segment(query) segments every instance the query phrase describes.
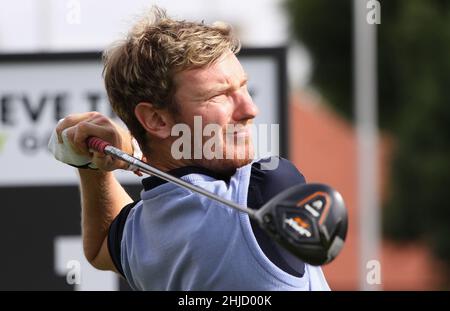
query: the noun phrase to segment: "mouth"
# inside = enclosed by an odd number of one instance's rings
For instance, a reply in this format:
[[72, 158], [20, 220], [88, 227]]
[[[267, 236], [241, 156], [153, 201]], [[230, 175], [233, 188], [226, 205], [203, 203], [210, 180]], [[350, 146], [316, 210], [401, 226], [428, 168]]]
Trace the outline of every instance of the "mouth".
[[248, 128], [244, 128], [244, 129], [238, 131], [234, 131], [226, 132], [225, 135], [231, 137], [241, 137], [243, 138], [251, 136]]

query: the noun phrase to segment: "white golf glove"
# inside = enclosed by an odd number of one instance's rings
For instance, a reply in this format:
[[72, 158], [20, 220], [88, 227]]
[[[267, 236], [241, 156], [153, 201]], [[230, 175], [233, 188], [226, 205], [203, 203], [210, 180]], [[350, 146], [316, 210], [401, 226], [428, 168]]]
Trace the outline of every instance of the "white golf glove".
[[56, 131], [56, 128], [52, 133], [48, 145], [49, 150], [54, 156], [57, 160], [66, 164], [79, 168], [86, 168], [97, 169], [97, 166], [92, 161], [91, 157], [77, 154], [72, 148], [68, 140], [67, 135], [67, 129], [63, 130], [61, 134], [63, 143], [59, 143]]

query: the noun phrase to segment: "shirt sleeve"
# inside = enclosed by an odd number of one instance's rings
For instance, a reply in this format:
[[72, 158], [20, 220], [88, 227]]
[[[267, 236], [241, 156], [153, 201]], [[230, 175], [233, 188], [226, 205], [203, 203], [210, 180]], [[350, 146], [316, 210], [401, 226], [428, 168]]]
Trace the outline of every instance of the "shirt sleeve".
[[109, 252], [114, 265], [119, 273], [125, 278], [121, 261], [121, 242], [126, 221], [127, 218], [131, 210], [139, 201], [135, 201], [125, 206], [116, 217], [111, 224], [109, 229], [108, 236], [108, 244], [107, 242]]

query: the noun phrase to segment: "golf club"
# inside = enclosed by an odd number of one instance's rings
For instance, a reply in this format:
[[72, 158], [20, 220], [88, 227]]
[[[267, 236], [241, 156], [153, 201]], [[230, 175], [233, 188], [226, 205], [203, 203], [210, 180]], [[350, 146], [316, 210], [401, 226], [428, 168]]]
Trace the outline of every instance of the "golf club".
[[257, 222], [260, 227], [277, 242], [306, 263], [313, 265], [322, 265], [330, 262], [337, 256], [343, 247], [347, 231], [348, 216], [343, 199], [339, 192], [327, 185], [321, 184], [301, 184], [290, 187], [277, 195], [259, 209], [254, 210], [218, 196], [210, 192], [157, 169], [149, 165], [96, 137], [88, 137], [87, 144], [90, 149], [106, 154], [130, 164], [143, 173], [156, 176], [162, 179], [212, 199], [227, 206], [248, 214], [251, 219]]

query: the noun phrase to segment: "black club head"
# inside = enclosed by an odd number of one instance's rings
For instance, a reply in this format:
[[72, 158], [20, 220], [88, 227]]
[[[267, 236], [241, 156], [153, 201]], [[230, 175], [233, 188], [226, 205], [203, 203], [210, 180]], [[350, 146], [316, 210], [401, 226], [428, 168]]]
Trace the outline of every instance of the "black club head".
[[343, 247], [347, 232], [348, 220], [347, 211], [342, 196], [335, 190], [329, 186], [322, 184], [300, 184], [287, 189], [273, 198], [257, 211], [257, 215], [261, 227], [279, 243], [305, 262], [314, 265], [323, 265], [333, 260]]

